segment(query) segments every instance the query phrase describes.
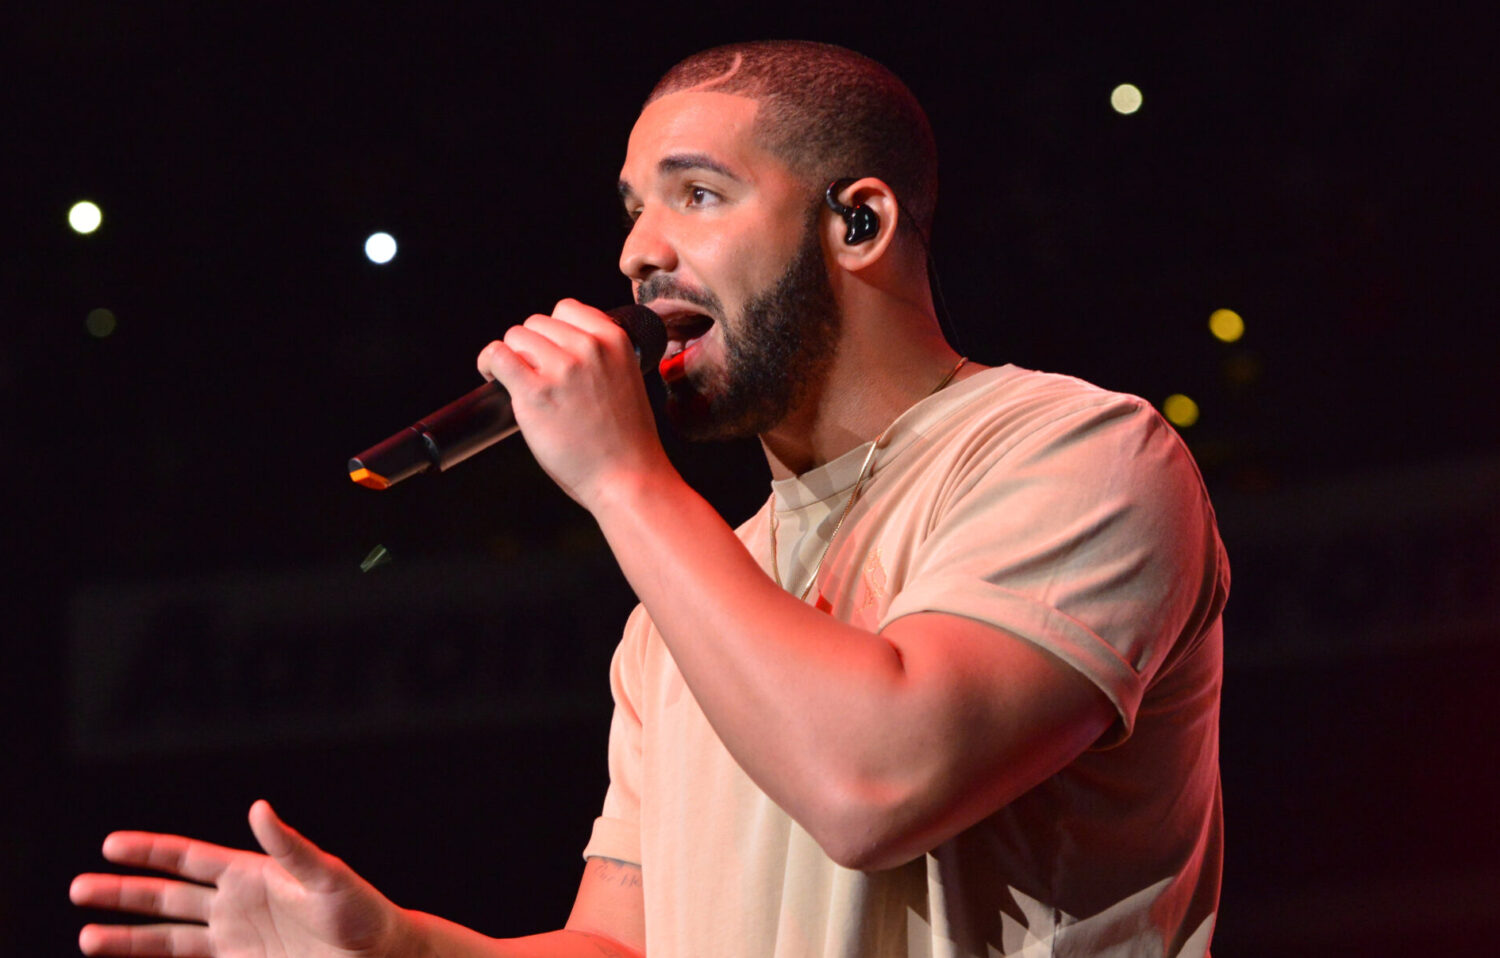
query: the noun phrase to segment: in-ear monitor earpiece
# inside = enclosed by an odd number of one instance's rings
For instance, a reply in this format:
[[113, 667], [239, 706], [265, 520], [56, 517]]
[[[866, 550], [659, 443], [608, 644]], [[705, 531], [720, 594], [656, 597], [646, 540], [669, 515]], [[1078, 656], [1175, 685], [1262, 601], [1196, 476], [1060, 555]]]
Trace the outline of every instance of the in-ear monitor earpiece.
[[859, 204], [853, 207], [848, 206], [839, 201], [837, 194], [846, 187], [855, 182], [855, 178], [844, 178], [833, 181], [825, 192], [825, 200], [830, 209], [843, 218], [847, 228], [844, 242], [849, 245], [856, 245], [871, 239], [878, 235], [880, 224], [879, 218], [875, 211], [865, 204]]

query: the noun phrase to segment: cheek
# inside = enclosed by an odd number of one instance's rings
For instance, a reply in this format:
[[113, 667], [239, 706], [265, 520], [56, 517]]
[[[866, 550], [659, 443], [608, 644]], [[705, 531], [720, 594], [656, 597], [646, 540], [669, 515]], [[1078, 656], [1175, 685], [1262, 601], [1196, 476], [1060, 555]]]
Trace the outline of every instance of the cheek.
[[733, 313], [748, 299], [764, 291], [779, 279], [794, 250], [779, 251], [768, 246], [764, 234], [731, 234], [724, 232], [705, 237], [689, 261], [700, 279]]

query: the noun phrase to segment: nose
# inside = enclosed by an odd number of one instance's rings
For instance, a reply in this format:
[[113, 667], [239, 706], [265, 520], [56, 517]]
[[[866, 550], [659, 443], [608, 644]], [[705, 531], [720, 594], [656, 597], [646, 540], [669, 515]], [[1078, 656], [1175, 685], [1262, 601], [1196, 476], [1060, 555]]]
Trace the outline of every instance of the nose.
[[653, 212], [653, 207], [648, 206], [641, 211], [623, 242], [619, 265], [621, 272], [636, 283], [642, 282], [658, 270], [670, 271], [675, 265], [675, 251], [661, 227], [660, 217]]

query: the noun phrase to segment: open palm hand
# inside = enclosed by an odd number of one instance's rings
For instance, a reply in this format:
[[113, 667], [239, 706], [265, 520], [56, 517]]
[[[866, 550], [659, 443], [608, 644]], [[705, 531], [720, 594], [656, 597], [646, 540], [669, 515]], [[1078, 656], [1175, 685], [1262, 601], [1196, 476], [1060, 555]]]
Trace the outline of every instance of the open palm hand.
[[86, 874], [76, 877], [69, 892], [75, 905], [155, 916], [160, 922], [141, 925], [88, 925], [80, 932], [79, 947], [90, 955], [155, 955], [194, 958], [350, 958], [391, 954], [399, 934], [400, 910], [340, 860], [324, 852], [279, 820], [267, 802], [259, 801], [250, 810], [251, 827], [265, 854], [228, 848], [179, 836], [140, 832], [115, 832], [104, 841], [104, 857], [117, 864], [165, 872], [170, 878], [129, 875]]

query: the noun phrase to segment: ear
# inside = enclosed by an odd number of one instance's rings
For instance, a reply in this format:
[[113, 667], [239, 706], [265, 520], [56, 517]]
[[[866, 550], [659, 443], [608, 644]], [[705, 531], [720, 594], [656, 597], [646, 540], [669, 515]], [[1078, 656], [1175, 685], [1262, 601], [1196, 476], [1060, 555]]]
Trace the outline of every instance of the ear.
[[886, 255], [894, 240], [901, 212], [893, 190], [883, 180], [873, 177], [864, 177], [850, 181], [841, 181], [832, 197], [840, 204], [852, 210], [862, 206], [877, 219], [877, 226], [872, 238], [852, 244], [846, 241], [849, 228], [846, 218], [825, 204], [823, 218], [825, 247], [838, 267], [850, 272], [860, 272], [881, 261]]

